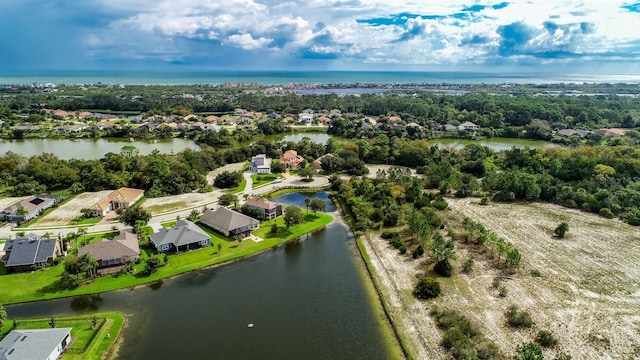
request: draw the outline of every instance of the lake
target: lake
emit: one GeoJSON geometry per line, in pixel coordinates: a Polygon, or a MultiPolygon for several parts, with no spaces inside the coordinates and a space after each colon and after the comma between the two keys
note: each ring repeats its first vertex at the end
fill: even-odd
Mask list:
{"type": "Polygon", "coordinates": [[[525,139],[509,138],[488,138],[483,140],[461,139],[433,139],[428,141],[430,145],[436,145],[441,148],[448,148],[461,149],[468,145],[475,144],[488,147],[491,149],[498,151],[508,150],[513,147],[522,149],[527,147],[530,148],[538,148],[561,147],[561,145],[546,141],[525,139]]]}
{"type": "MultiPolygon", "coordinates": [[[[6,306],[10,317],[44,317],[90,313],[98,311],[120,311],[128,317],[117,359],[388,359],[393,357],[385,332],[390,330],[380,323],[381,314],[375,294],[349,230],[338,223],[332,223],[324,230],[298,242],[275,248],[264,253],[226,266],[192,272],[164,282],[156,291],[148,287],[110,292],[97,295],[6,306]],[[256,324],[253,328],[247,328],[248,323],[256,324]]],[[[305,194],[290,194],[274,200],[289,204],[304,203],[305,194]]],[[[319,194],[321,198],[326,199],[326,194],[319,194]]]]}
{"type": "Polygon", "coordinates": [[[139,150],[141,154],[145,155],[157,150],[163,153],[176,153],[188,148],[196,150],[200,147],[191,140],[180,138],[175,138],[152,140],[145,140],[135,139],[133,140],[121,138],[100,138],[98,139],[26,139],[14,140],[0,139],[0,154],[4,154],[9,151],[29,157],[45,153],[51,153],[62,159],[68,160],[74,158],[88,160],[99,159],[109,152],[119,153],[122,147],[129,145],[134,146],[139,150]]]}

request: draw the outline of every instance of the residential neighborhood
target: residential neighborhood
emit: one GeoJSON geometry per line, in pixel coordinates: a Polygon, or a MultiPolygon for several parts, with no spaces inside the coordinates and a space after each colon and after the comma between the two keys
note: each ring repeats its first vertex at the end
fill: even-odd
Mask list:
{"type": "Polygon", "coordinates": [[[149,240],[158,253],[171,252],[177,253],[197,249],[211,244],[210,236],[198,226],[194,223],[188,220],[178,220],[172,228],[163,227],[149,236],[149,240]]]}
{"type": "Polygon", "coordinates": [[[35,234],[31,233],[30,234],[7,240],[4,247],[5,255],[2,259],[5,268],[10,272],[20,272],[29,271],[45,267],[49,265],[53,265],[56,258],[64,254],[62,240],[58,238],[53,239],[45,238],[35,234]]]}
{"type": "Polygon", "coordinates": [[[225,207],[220,207],[214,211],[209,209],[203,212],[201,219],[201,223],[226,236],[232,238],[244,238],[249,236],[250,232],[259,228],[260,221],[225,207]]]}

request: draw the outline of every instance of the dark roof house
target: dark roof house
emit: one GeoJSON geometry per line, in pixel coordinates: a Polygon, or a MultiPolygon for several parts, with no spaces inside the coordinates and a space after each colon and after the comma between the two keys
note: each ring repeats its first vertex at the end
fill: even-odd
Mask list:
{"type": "Polygon", "coordinates": [[[214,211],[208,209],[202,214],[201,221],[202,223],[223,234],[228,237],[238,237],[240,238],[248,236],[251,230],[256,230],[259,226],[259,222],[258,220],[235,211],[229,209],[225,207],[221,207],[214,211]]]}
{"type": "Polygon", "coordinates": [[[41,238],[37,235],[32,233],[25,236],[9,240],[5,244],[6,256],[2,259],[6,269],[13,272],[27,271],[32,269],[33,266],[40,268],[44,267],[48,264],[52,264],[56,257],[62,254],[62,245],[60,239],[49,239],[41,238]]]}
{"type": "Polygon", "coordinates": [[[192,250],[211,244],[210,237],[207,233],[194,223],[188,220],[178,220],[173,228],[163,228],[153,234],[149,235],[149,239],[159,253],[171,251],[179,252],[192,250]]]}

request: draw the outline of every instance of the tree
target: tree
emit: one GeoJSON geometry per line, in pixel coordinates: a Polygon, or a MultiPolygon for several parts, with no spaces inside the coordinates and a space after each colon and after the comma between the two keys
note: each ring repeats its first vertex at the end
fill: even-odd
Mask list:
{"type": "Polygon", "coordinates": [[[311,198],[308,196],[307,196],[304,201],[305,202],[305,206],[307,211],[307,216],[309,212],[310,202],[311,204],[311,198]]]}
{"type": "Polygon", "coordinates": [[[302,223],[304,218],[301,210],[298,208],[294,206],[288,206],[285,210],[284,220],[287,227],[302,223]]]}
{"type": "Polygon", "coordinates": [[[316,171],[312,166],[308,166],[303,168],[298,171],[298,175],[308,181],[311,181],[314,175],[316,175],[316,171]]]}
{"type": "Polygon", "coordinates": [[[310,209],[314,211],[314,215],[317,211],[325,211],[327,206],[327,205],[322,199],[318,198],[313,198],[315,199],[312,199],[309,205],[310,209]]]}
{"type": "Polygon", "coordinates": [[[241,207],[241,213],[256,219],[260,219],[264,218],[264,212],[260,209],[254,206],[253,206],[245,204],[241,207]]]}
{"type": "Polygon", "coordinates": [[[56,327],[56,323],[55,318],[52,317],[50,320],[50,322],[48,323],[51,328],[55,328],[56,327]]]}
{"type": "Polygon", "coordinates": [[[278,161],[272,161],[271,166],[271,173],[273,173],[275,174],[284,172],[286,169],[285,165],[278,161]]]}
{"type": "Polygon", "coordinates": [[[160,265],[160,261],[159,259],[155,257],[150,257],[152,258],[147,259],[143,271],[144,276],[149,276],[154,273],[159,269],[160,265]]]}
{"type": "Polygon", "coordinates": [[[135,205],[125,209],[121,208],[117,210],[118,216],[118,220],[124,224],[133,227],[136,225],[136,221],[144,221],[145,225],[151,219],[151,215],[148,211],[144,209],[139,205],[135,205]]]}
{"type": "Polygon", "coordinates": [[[569,229],[569,225],[568,223],[563,221],[555,228],[554,232],[554,236],[558,238],[562,239],[564,238],[566,233],[569,229]]]}
{"type": "Polygon", "coordinates": [[[439,283],[436,279],[429,277],[422,277],[414,288],[413,295],[420,299],[430,299],[438,297],[441,292],[441,288],[439,283]]]}
{"type": "Polygon", "coordinates": [[[518,346],[516,350],[516,355],[515,360],[544,360],[544,356],[542,350],[538,344],[533,343],[524,343],[518,346]]]}
{"type": "Polygon", "coordinates": [[[278,227],[277,223],[274,222],[271,226],[270,231],[271,234],[277,234],[278,232],[278,227]]]}
{"type": "Polygon", "coordinates": [[[87,219],[92,218],[94,215],[92,210],[88,208],[85,208],[81,209],[82,216],[87,219]]]}
{"type": "Polygon", "coordinates": [[[84,244],[86,247],[86,238],[88,231],[86,227],[80,227],[82,228],[78,228],[77,233],[77,237],[83,237],[84,242],[83,246],[84,244]]]}
{"type": "Polygon", "coordinates": [[[187,221],[188,220],[192,222],[193,222],[197,221],[199,214],[200,214],[197,209],[193,209],[187,217],[187,221]]]}
{"type": "Polygon", "coordinates": [[[237,203],[238,199],[236,195],[229,193],[225,193],[220,196],[218,200],[219,205],[224,206],[228,206],[232,204],[237,203]]]}
{"type": "Polygon", "coordinates": [[[0,329],[1,329],[8,318],[8,315],[4,307],[5,306],[0,305],[0,329]]]}
{"type": "Polygon", "coordinates": [[[514,271],[521,267],[521,256],[518,250],[514,247],[512,247],[508,252],[506,255],[506,263],[508,264],[512,271],[514,271]]]}
{"type": "Polygon", "coordinates": [[[243,176],[241,172],[234,172],[224,171],[217,176],[214,180],[214,186],[221,188],[232,188],[237,187],[242,180],[243,176]]]}

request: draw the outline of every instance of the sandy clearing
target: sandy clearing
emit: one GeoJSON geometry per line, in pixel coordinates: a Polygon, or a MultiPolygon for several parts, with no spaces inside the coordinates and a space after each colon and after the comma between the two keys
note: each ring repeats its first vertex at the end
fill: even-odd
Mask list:
{"type": "Polygon", "coordinates": [[[50,213],[40,218],[32,227],[50,227],[55,226],[68,225],[75,219],[81,215],[81,210],[85,208],[89,208],[95,204],[113,191],[114,190],[104,190],[106,191],[92,192],[86,192],[79,195],[67,202],[61,205],[50,213]]]}
{"type": "Polygon", "coordinates": [[[212,192],[204,193],[189,193],[156,198],[149,198],[144,201],[141,206],[151,212],[153,216],[160,214],[181,210],[187,208],[203,207],[216,201],[221,193],[217,190],[212,192]]]}
{"type": "Polygon", "coordinates": [[[24,196],[26,197],[12,197],[0,198],[0,210],[2,210],[26,198],[28,198],[28,196],[24,196]]]}
{"type": "Polygon", "coordinates": [[[393,165],[381,164],[377,165],[367,164],[365,166],[369,171],[369,172],[366,176],[370,178],[375,178],[378,170],[383,170],[388,173],[389,169],[392,168],[397,168],[408,169],[410,170],[412,175],[416,176],[416,170],[411,168],[401,166],[393,165]]]}
{"type": "Polygon", "coordinates": [[[244,167],[248,165],[245,161],[240,163],[236,163],[228,164],[226,165],[209,172],[206,177],[207,181],[207,183],[212,184],[216,176],[221,173],[225,171],[233,172],[238,171],[243,171],[244,167]]]}
{"type": "MultiPolygon", "coordinates": [[[[568,353],[575,359],[624,359],[640,357],[640,268],[637,261],[640,256],[639,230],[619,221],[602,218],[595,215],[547,204],[492,204],[488,206],[477,205],[478,199],[447,199],[453,211],[447,213],[448,222],[459,222],[465,216],[469,216],[513,242],[522,254],[525,267],[516,274],[505,278],[504,283],[508,290],[507,298],[500,298],[492,285],[494,277],[504,275],[487,253],[478,255],[474,245],[456,243],[457,259],[453,267],[458,270],[472,251],[476,260],[473,272],[469,275],[460,273],[450,280],[443,280],[443,295],[434,301],[418,301],[410,295],[417,277],[424,270],[427,259],[413,260],[410,255],[401,255],[378,236],[367,236],[363,242],[374,266],[378,282],[391,310],[391,316],[403,337],[407,340],[410,353],[416,358],[427,359],[448,358],[440,347],[441,334],[427,313],[432,305],[458,309],[480,326],[485,336],[495,342],[506,356],[511,356],[519,343],[533,341],[538,330],[551,330],[559,340],[558,350],[568,353]],[[510,304],[516,304],[531,314],[535,323],[532,329],[514,331],[505,325],[504,313],[510,304]],[[569,221],[570,228],[567,240],[555,240],[550,234],[561,220],[569,221]],[[529,274],[533,268],[542,272],[542,277],[536,279],[529,274]]],[[[554,358],[557,350],[545,350],[545,358],[554,358]]]]}

